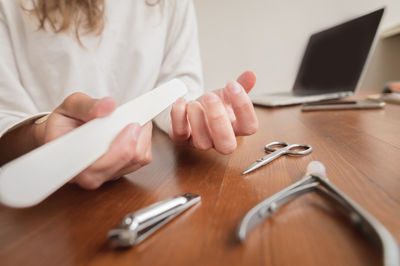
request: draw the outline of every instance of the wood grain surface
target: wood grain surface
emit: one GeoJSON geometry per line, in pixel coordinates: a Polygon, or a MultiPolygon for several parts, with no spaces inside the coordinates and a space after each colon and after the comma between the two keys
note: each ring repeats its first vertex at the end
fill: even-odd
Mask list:
{"type": "Polygon", "coordinates": [[[7,265],[381,265],[381,254],[367,239],[352,227],[331,201],[324,199],[315,192],[302,196],[284,206],[268,220],[254,229],[244,243],[240,244],[235,235],[238,224],[247,211],[256,204],[301,178],[309,161],[318,160],[325,164],[330,181],[380,221],[400,243],[400,105],[388,104],[383,110],[301,112],[299,106],[272,109],[256,107],[260,128],[255,135],[248,137],[238,137],[238,149],[230,156],[219,155],[214,151],[201,152],[187,147],[177,147],[159,130],[154,130],[152,163],[136,172],[117,181],[108,183],[94,191],[85,191],[74,185],[66,185],[39,205],[28,209],[12,209],[0,206],[0,265],[7,265]],[[124,215],[169,197],[189,192],[201,195],[202,201],[176,218],[138,246],[124,250],[113,250],[108,244],[106,236],[108,231],[118,223],[124,215]],[[292,143],[305,143],[313,146],[313,151],[310,155],[299,157],[284,156],[255,172],[242,177],[241,172],[256,159],[264,155],[263,145],[277,140],[292,143]]]}

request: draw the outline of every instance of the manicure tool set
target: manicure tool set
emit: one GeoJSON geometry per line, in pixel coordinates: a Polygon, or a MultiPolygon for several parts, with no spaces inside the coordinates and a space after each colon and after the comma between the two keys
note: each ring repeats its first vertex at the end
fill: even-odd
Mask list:
{"type": "MultiPolygon", "coordinates": [[[[366,211],[340,190],[330,183],[327,177],[324,165],[316,160],[308,164],[306,173],[301,180],[291,185],[261,202],[247,212],[241,221],[237,229],[237,237],[240,242],[244,243],[251,230],[266,220],[282,206],[300,196],[309,192],[315,191],[331,200],[337,204],[355,228],[365,235],[370,242],[383,253],[383,266],[400,266],[400,257],[396,241],[386,228],[370,214],[366,211]]],[[[108,237],[114,247],[128,247],[139,244],[143,240],[162,226],[187,209],[197,203],[201,200],[200,196],[193,194],[186,194],[181,196],[177,196],[154,204],[150,206],[125,216],[119,224],[109,232],[108,237]]],[[[265,145],[265,151],[272,153],[257,160],[245,171],[241,174],[246,174],[268,163],[282,155],[286,154],[291,155],[304,155],[312,152],[312,146],[306,145],[294,144],[290,145],[284,142],[273,142],[265,145]]]]}
{"type": "MultiPolygon", "coordinates": [[[[116,135],[129,123],[136,122],[142,125],[149,121],[187,92],[186,86],[180,81],[175,79],[119,107],[109,116],[93,120],[63,136],[36,149],[14,160],[0,168],[0,202],[11,207],[29,207],[39,203],[91,164],[105,152],[116,135]],[[59,154],[63,154],[63,160],[59,159],[59,154]]],[[[383,261],[385,266],[399,266],[399,255],[396,241],[383,225],[327,180],[324,166],[318,162],[311,162],[308,167],[307,172],[302,179],[263,201],[251,209],[243,218],[237,230],[237,237],[242,243],[254,227],[266,220],[284,204],[310,191],[315,191],[329,198],[338,204],[354,226],[366,235],[383,252],[383,261]]],[[[201,201],[201,196],[194,194],[189,193],[170,198],[153,204],[145,208],[126,215],[118,225],[109,231],[108,236],[110,243],[115,247],[130,247],[140,243],[164,225],[188,209],[201,201]]],[[[270,154],[258,159],[241,174],[247,174],[269,163],[282,155],[297,156],[307,155],[312,151],[312,147],[304,144],[288,144],[284,142],[272,142],[264,146],[264,151],[270,154]]]]}

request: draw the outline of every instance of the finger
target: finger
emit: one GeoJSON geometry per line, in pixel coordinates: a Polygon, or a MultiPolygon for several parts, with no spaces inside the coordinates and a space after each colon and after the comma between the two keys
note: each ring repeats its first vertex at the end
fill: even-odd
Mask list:
{"type": "Polygon", "coordinates": [[[136,148],[136,152],[137,156],[134,158],[126,165],[116,173],[114,175],[113,180],[117,180],[122,176],[133,172],[146,165],[150,163],[152,159],[152,147],[151,143],[152,129],[152,123],[148,122],[142,127],[136,148]],[[142,144],[145,143],[146,145],[142,144]]]}
{"type": "MultiPolygon", "coordinates": [[[[144,166],[138,163],[134,163],[136,164],[130,164],[121,169],[120,171],[115,174],[114,180],[118,179],[124,175],[131,173],[143,167],[144,166]]],[[[152,151],[150,146],[150,149],[147,150],[146,155],[147,158],[150,158],[150,162],[152,157],[152,151]]]]}
{"type": "Polygon", "coordinates": [[[140,134],[140,127],[138,123],[128,125],[122,130],[114,140],[106,153],[76,177],[74,181],[84,188],[89,189],[97,189],[102,183],[115,177],[115,174],[122,168],[130,162],[135,155],[137,142],[140,134]]]}
{"type": "Polygon", "coordinates": [[[106,116],[113,111],[116,107],[116,102],[112,98],[108,97],[101,99],[96,99],[92,98],[86,94],[77,92],[72,94],[66,98],[60,106],[56,108],[55,112],[57,112],[69,117],[77,119],[86,122],[95,118],[102,117],[106,116]]]}
{"type": "Polygon", "coordinates": [[[194,147],[200,150],[207,150],[213,147],[213,145],[208,128],[205,115],[204,110],[200,103],[196,101],[191,101],[193,102],[188,103],[187,108],[188,118],[191,130],[192,140],[194,147]]]}
{"type": "Polygon", "coordinates": [[[171,120],[172,126],[170,134],[171,139],[176,142],[183,142],[187,140],[190,136],[190,130],[188,120],[187,121],[186,101],[184,98],[180,98],[173,104],[171,112],[171,120]]]}
{"type": "Polygon", "coordinates": [[[232,126],[234,130],[236,135],[249,135],[253,134],[257,131],[258,127],[258,120],[252,103],[249,97],[242,86],[236,81],[233,81],[228,83],[224,90],[224,94],[230,99],[231,106],[236,118],[236,120],[232,122],[232,126]]]}
{"type": "Polygon", "coordinates": [[[253,88],[256,82],[256,77],[253,71],[246,71],[240,75],[237,80],[245,90],[247,94],[253,88]]]}
{"type": "Polygon", "coordinates": [[[150,163],[152,159],[152,155],[151,151],[152,147],[152,123],[151,121],[142,126],[139,137],[137,142],[136,151],[136,156],[130,161],[129,165],[135,164],[139,164],[141,167],[150,163]]]}
{"type": "Polygon", "coordinates": [[[225,108],[218,96],[213,93],[207,93],[203,99],[205,108],[206,116],[210,133],[215,149],[219,152],[223,154],[228,154],[233,152],[236,147],[236,141],[234,133],[232,128],[231,123],[226,113],[225,108]]]}
{"type": "Polygon", "coordinates": [[[138,164],[133,164],[135,165],[130,165],[123,168],[116,173],[115,173],[113,178],[111,179],[113,180],[117,180],[123,176],[131,173],[141,168],[142,166],[138,164]]]}
{"type": "MultiPolygon", "coordinates": [[[[212,92],[218,96],[222,102],[225,108],[225,110],[231,122],[232,122],[236,119],[231,107],[230,101],[228,97],[224,93],[224,88],[220,88],[222,89],[213,90],[212,92]]],[[[204,95],[197,101],[204,103],[204,96],[206,95],[204,95]]]]}
{"type": "Polygon", "coordinates": [[[151,143],[152,131],[152,122],[147,122],[141,129],[140,134],[137,142],[136,151],[136,156],[133,157],[130,162],[127,163],[124,167],[114,174],[112,180],[118,179],[122,176],[128,174],[137,170],[145,165],[149,164],[152,159],[152,147],[151,143]]]}

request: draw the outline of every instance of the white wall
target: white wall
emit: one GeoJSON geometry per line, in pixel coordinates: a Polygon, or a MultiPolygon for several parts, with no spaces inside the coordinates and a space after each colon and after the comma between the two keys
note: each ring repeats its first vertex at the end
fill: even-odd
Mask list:
{"type": "MultiPolygon", "coordinates": [[[[212,89],[219,88],[245,70],[250,69],[256,72],[258,81],[253,94],[265,92],[282,91],[290,90],[294,81],[299,62],[310,33],[367,13],[385,5],[387,8],[381,29],[400,23],[400,0],[278,0],[195,0],[199,24],[199,32],[206,89],[212,89]]],[[[378,86],[386,79],[400,79],[400,38],[396,37],[379,44],[367,72],[363,87],[371,88],[378,86]]]]}

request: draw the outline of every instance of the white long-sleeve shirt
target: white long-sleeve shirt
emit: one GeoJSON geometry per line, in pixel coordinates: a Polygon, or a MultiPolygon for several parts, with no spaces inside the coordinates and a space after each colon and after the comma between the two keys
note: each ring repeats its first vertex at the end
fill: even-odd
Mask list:
{"type": "MultiPolygon", "coordinates": [[[[110,96],[120,105],[144,93],[173,78],[178,78],[185,82],[189,89],[188,99],[194,99],[202,94],[202,76],[195,13],[192,0],[161,0],[160,4],[153,6],[146,4],[146,0],[106,0],[105,11],[105,27],[101,36],[89,35],[81,36],[83,46],[79,44],[73,34],[38,30],[38,24],[20,7],[20,1],[12,0],[0,0],[0,137],[8,130],[24,121],[52,111],[70,94],[79,91],[95,98],[110,96]]],[[[170,110],[166,110],[155,119],[156,124],[166,132],[170,125],[170,110]]]]}

